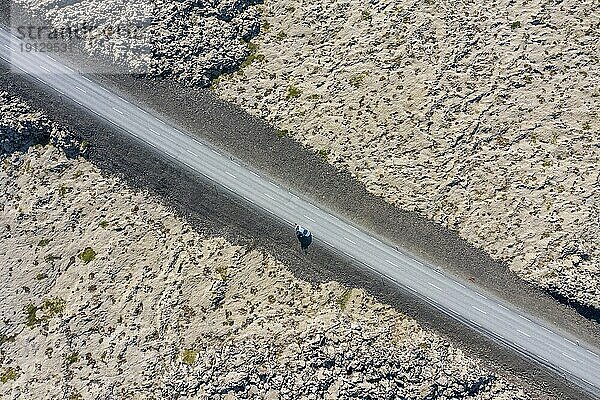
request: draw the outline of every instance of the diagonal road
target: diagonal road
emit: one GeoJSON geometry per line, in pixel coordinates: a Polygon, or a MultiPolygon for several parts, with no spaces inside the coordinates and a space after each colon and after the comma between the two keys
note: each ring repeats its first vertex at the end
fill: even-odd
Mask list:
{"type": "Polygon", "coordinates": [[[103,119],[108,121],[140,141],[229,190],[232,194],[292,226],[296,223],[309,227],[315,238],[388,279],[445,313],[573,382],[592,395],[600,398],[600,356],[598,350],[574,337],[567,337],[543,320],[521,313],[509,304],[439,271],[381,241],[353,224],[334,215],[318,205],[295,194],[207,144],[188,135],[75,71],[68,66],[44,53],[20,52],[20,41],[0,26],[0,59],[18,69],[103,119]]]}

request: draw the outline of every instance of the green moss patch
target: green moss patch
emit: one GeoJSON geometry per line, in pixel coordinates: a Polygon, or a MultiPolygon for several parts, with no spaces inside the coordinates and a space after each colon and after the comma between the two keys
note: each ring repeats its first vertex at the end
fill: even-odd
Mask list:
{"type": "Polygon", "coordinates": [[[66,363],[70,365],[75,363],[79,361],[79,354],[78,352],[74,352],[65,356],[66,363]]]}
{"type": "Polygon", "coordinates": [[[339,306],[341,310],[344,310],[347,306],[348,303],[351,298],[352,293],[352,289],[346,289],[338,298],[336,302],[339,306]]]}
{"type": "Polygon", "coordinates": [[[83,252],[78,255],[79,258],[86,264],[87,264],[93,260],[94,260],[97,254],[91,247],[86,247],[83,252]]]}
{"type": "Polygon", "coordinates": [[[39,307],[31,303],[25,306],[24,311],[26,319],[26,325],[31,328],[37,326],[43,322],[46,322],[63,312],[66,304],[65,300],[59,297],[54,297],[43,301],[39,307]],[[37,315],[41,312],[41,317],[37,315]]]}
{"type": "Polygon", "coordinates": [[[298,88],[294,86],[289,86],[287,92],[286,96],[286,100],[289,100],[300,97],[302,92],[301,89],[298,88]]]}
{"type": "Polygon", "coordinates": [[[186,364],[191,366],[195,363],[198,357],[198,352],[192,349],[185,349],[182,353],[182,361],[186,364]]]}
{"type": "Polygon", "coordinates": [[[17,372],[14,368],[10,367],[5,369],[4,370],[0,375],[0,382],[4,384],[11,380],[15,380],[18,376],[17,372]]]}

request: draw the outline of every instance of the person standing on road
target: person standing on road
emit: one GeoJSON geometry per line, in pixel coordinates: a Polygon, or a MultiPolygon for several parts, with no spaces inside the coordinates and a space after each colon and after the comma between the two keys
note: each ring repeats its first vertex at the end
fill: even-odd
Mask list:
{"type": "Polygon", "coordinates": [[[304,252],[306,255],[308,247],[312,242],[312,236],[311,232],[307,229],[297,224],[295,224],[295,232],[296,236],[300,243],[301,248],[304,252]]]}

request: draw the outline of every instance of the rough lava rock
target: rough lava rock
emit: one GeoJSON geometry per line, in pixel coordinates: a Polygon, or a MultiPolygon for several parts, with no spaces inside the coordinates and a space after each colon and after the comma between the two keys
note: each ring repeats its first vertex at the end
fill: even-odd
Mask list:
{"type": "Polygon", "coordinates": [[[275,0],[264,4],[263,22],[270,27],[253,40],[260,57],[237,73],[220,78],[215,93],[274,124],[342,170],[348,170],[374,194],[403,209],[416,212],[451,229],[498,260],[504,261],[521,277],[545,289],[552,289],[567,299],[600,309],[600,249],[596,243],[600,232],[600,58],[600,8],[595,1],[566,0],[559,3],[547,0],[466,2],[408,0],[375,2],[275,0]]]}
{"type": "Polygon", "coordinates": [[[195,85],[206,86],[210,84],[210,80],[225,72],[231,72],[241,65],[252,52],[247,42],[260,31],[260,17],[256,7],[262,0],[229,0],[195,1],[137,0],[125,2],[118,0],[97,1],[93,0],[60,1],[16,0],[17,3],[54,27],[59,32],[67,32],[68,28],[77,29],[83,34],[85,47],[91,54],[107,56],[116,64],[133,73],[148,73],[154,75],[170,75],[195,85]]]}
{"type": "MultiPolygon", "coordinates": [[[[3,289],[0,310],[0,398],[63,399],[178,398],[225,399],[264,398],[271,399],[318,398],[419,398],[528,399],[527,395],[437,335],[418,326],[416,322],[358,290],[345,288],[334,282],[313,286],[296,278],[270,255],[230,243],[222,238],[202,236],[147,194],[134,191],[115,177],[103,175],[83,157],[69,158],[54,145],[21,147],[18,143],[11,154],[4,154],[0,171],[0,285],[3,289]]],[[[0,108],[5,125],[26,117],[33,127],[53,125],[42,114],[33,112],[13,98],[1,97],[12,106],[0,108]]],[[[18,141],[27,143],[26,128],[21,129],[18,141]]],[[[7,144],[7,130],[1,128],[0,136],[7,144]]],[[[31,135],[40,135],[36,127],[31,135]]]]}
{"type": "Polygon", "coordinates": [[[600,142],[598,110],[600,95],[600,9],[594,0],[512,2],[508,0],[465,3],[413,0],[371,2],[330,0],[314,2],[300,0],[246,1],[96,1],[16,0],[58,26],[87,24],[104,28],[122,23],[144,26],[137,37],[89,35],[88,49],[154,75],[169,74],[191,84],[207,85],[212,77],[242,67],[238,72],[220,77],[215,93],[274,124],[342,170],[347,169],[372,192],[400,208],[416,212],[451,229],[498,260],[504,261],[520,276],[571,301],[600,309],[600,249],[595,245],[600,234],[599,180],[600,142]]]}
{"type": "Polygon", "coordinates": [[[68,132],[54,124],[50,123],[48,119],[43,117],[42,112],[31,112],[28,107],[17,99],[4,92],[0,92],[0,159],[14,152],[25,152],[29,146],[51,144],[62,149],[69,157],[74,157],[85,152],[85,143],[83,143],[68,132]]]}

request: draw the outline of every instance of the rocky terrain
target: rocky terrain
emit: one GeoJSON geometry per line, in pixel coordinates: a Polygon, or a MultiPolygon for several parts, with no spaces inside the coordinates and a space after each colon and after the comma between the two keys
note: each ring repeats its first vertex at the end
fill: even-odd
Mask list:
{"type": "Polygon", "coordinates": [[[259,14],[256,8],[257,0],[170,1],[166,0],[132,1],[109,0],[100,2],[95,0],[67,1],[44,0],[17,0],[15,3],[30,11],[34,16],[39,17],[41,26],[47,22],[55,28],[53,32],[77,39],[81,36],[86,50],[91,54],[107,56],[116,64],[133,73],[147,73],[159,76],[169,75],[196,85],[206,86],[214,78],[225,72],[231,72],[240,66],[252,51],[248,41],[259,32],[259,14]]]}
{"type": "Polygon", "coordinates": [[[0,186],[1,211],[0,218],[0,277],[2,286],[0,313],[0,398],[78,399],[145,398],[295,398],[524,399],[529,397],[435,334],[405,316],[377,302],[361,290],[342,287],[333,281],[316,287],[296,278],[268,254],[226,242],[223,238],[202,236],[147,194],[134,191],[117,178],[103,175],[81,155],[87,146],[37,112],[5,93],[0,95],[0,186]]]}
{"type": "MultiPolygon", "coordinates": [[[[458,232],[464,238],[501,260],[526,280],[569,300],[600,309],[599,251],[594,241],[600,233],[600,212],[598,204],[600,139],[598,117],[599,100],[600,6],[592,0],[510,2],[503,0],[481,3],[459,3],[443,1],[386,1],[374,3],[330,0],[315,3],[296,0],[273,0],[257,6],[255,2],[153,2],[154,8],[140,1],[127,3],[80,1],[72,3],[32,0],[18,1],[59,25],[91,20],[98,25],[114,23],[122,15],[143,14],[154,22],[143,31],[144,42],[155,41],[157,52],[148,62],[154,75],[170,74],[193,84],[206,85],[209,78],[240,65],[238,72],[221,76],[214,86],[217,94],[281,128],[279,134],[291,136],[341,169],[347,169],[374,194],[403,209],[415,211],[458,232]]],[[[90,51],[107,52],[117,58],[130,57],[118,46],[90,37],[90,51]]]]}
{"type": "Polygon", "coordinates": [[[220,96],[269,121],[341,169],[348,169],[373,193],[403,209],[413,210],[456,231],[464,238],[506,263],[524,279],[588,306],[600,308],[600,250],[596,244],[600,231],[600,125],[598,115],[600,104],[600,5],[591,1],[548,1],[461,3],[441,1],[387,1],[374,3],[329,1],[315,3],[287,0],[267,2],[262,10],[265,28],[253,42],[257,46],[256,60],[241,72],[220,78],[215,90],[220,96]]]}

